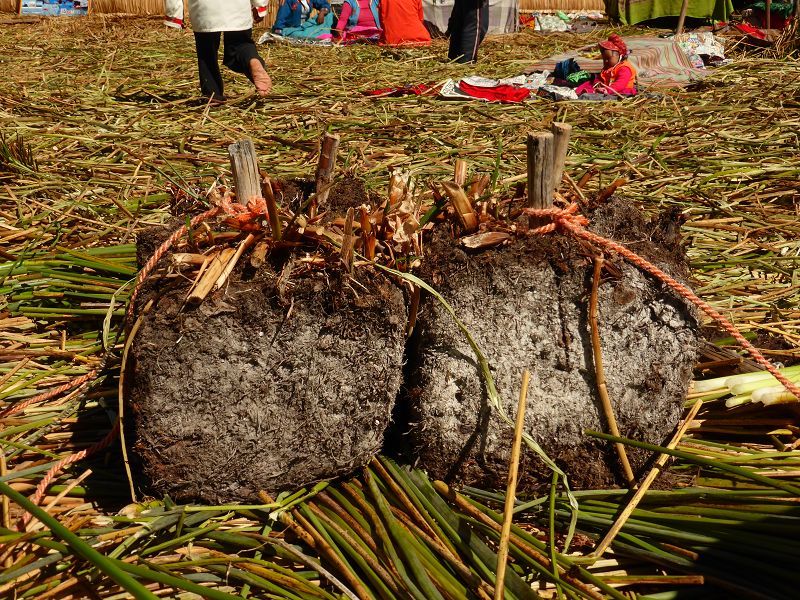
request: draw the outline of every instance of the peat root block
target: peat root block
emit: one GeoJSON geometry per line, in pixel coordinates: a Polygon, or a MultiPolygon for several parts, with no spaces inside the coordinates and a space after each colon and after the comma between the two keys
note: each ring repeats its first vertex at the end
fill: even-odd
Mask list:
{"type": "Polygon", "coordinates": [[[256,500],[259,489],[274,493],[342,475],[366,463],[380,448],[401,381],[406,313],[402,292],[381,275],[359,270],[357,283],[344,281],[334,273],[314,273],[279,285],[275,274],[265,269],[246,282],[234,274],[226,288],[193,309],[182,308],[186,287],[163,291],[150,311],[144,318],[131,350],[129,401],[135,419],[135,449],[153,491],[180,500],[200,500],[212,503],[256,500]]]}
{"type": "MultiPolygon", "coordinates": [[[[441,238],[430,243],[422,274],[450,303],[485,352],[507,414],[515,415],[523,370],[530,369],[534,375],[528,397],[524,427],[564,470],[575,487],[601,487],[623,482],[615,453],[609,444],[585,436],[584,430],[608,431],[597,392],[589,322],[589,303],[593,265],[587,250],[574,240],[561,236],[520,240],[507,247],[469,255],[452,240],[441,238]]],[[[658,444],[670,435],[678,421],[695,360],[698,328],[695,311],[665,286],[631,265],[614,261],[615,273],[606,273],[599,289],[599,326],[607,386],[622,436],[658,444]]],[[[417,459],[435,477],[495,488],[505,486],[513,431],[490,409],[475,356],[451,317],[433,297],[424,300],[417,322],[418,338],[410,367],[411,437],[417,459]]],[[[649,223],[634,209],[616,201],[592,214],[592,230],[622,242],[677,277],[686,274],[679,244],[669,220],[649,223]]],[[[528,488],[551,479],[545,464],[528,450],[521,471],[521,485],[528,488]]],[[[642,469],[649,454],[627,449],[635,472],[642,469]]]]}

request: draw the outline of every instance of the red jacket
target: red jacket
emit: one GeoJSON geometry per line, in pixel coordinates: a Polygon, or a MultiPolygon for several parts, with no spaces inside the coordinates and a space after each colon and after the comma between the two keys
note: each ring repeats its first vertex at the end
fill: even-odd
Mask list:
{"type": "Polygon", "coordinates": [[[596,81],[597,91],[609,93],[609,90],[603,88],[609,88],[615,92],[624,95],[635,95],[637,92],[636,86],[637,78],[635,69],[628,60],[622,60],[612,67],[601,71],[596,81]],[[604,85],[597,85],[597,83],[601,83],[604,85]]]}

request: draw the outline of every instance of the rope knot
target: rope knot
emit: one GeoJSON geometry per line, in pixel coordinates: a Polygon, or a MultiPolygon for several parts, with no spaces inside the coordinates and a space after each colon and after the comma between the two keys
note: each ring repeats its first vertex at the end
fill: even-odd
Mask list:
{"type": "Polygon", "coordinates": [[[530,216],[544,218],[549,218],[552,222],[546,225],[530,230],[529,234],[543,234],[552,232],[556,230],[569,231],[582,228],[589,224],[589,219],[583,215],[578,213],[579,207],[577,203],[572,203],[565,208],[554,207],[545,209],[541,209],[527,208],[523,209],[523,213],[530,216]]]}

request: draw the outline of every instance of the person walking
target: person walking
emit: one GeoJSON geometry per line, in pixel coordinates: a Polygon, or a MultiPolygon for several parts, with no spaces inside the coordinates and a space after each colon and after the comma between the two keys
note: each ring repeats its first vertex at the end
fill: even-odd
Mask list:
{"type": "Polygon", "coordinates": [[[448,24],[448,32],[450,39],[448,58],[459,63],[473,63],[477,62],[478,49],[487,32],[489,23],[489,0],[456,0],[448,24]]]}
{"type": "MultiPolygon", "coordinates": [[[[271,90],[273,84],[252,38],[253,23],[262,21],[266,13],[268,0],[227,0],[223,2],[216,0],[188,0],[188,6],[190,19],[195,41],[201,92],[203,96],[216,101],[225,101],[224,88],[218,60],[220,41],[224,41],[223,64],[234,72],[243,74],[249,78],[259,95],[266,96],[271,90]]],[[[165,0],[165,26],[184,28],[184,11],[183,0],[165,0]]]]}

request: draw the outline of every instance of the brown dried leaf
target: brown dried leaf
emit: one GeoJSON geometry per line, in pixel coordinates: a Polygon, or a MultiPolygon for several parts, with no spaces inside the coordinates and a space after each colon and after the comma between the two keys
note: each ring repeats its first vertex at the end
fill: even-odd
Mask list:
{"type": "Polygon", "coordinates": [[[507,233],[501,232],[484,232],[461,238],[460,243],[464,246],[471,249],[478,249],[491,247],[499,245],[512,237],[512,236],[507,233]]]}

